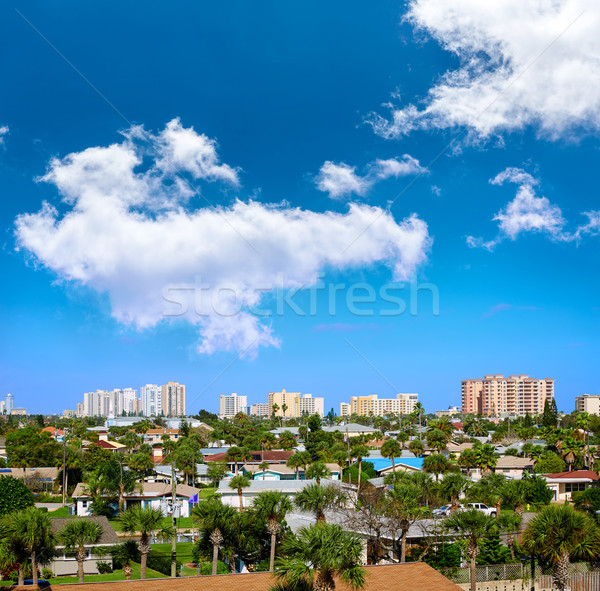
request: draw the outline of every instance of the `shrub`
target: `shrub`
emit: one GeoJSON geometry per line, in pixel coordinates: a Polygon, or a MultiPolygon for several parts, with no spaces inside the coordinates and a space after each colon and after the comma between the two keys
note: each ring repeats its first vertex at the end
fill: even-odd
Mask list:
{"type": "Polygon", "coordinates": [[[576,492],[572,494],[573,503],[576,508],[587,513],[595,519],[597,516],[597,511],[600,511],[600,488],[588,488],[583,491],[576,492]]]}
{"type": "MultiPolygon", "coordinates": [[[[212,562],[205,562],[200,564],[200,571],[201,575],[212,575],[212,562]]],[[[228,574],[229,570],[228,566],[222,561],[217,561],[217,574],[228,574]]]]}
{"type": "Polygon", "coordinates": [[[0,517],[9,513],[13,513],[34,505],[34,498],[32,493],[23,482],[11,476],[0,476],[0,517]]]}
{"type": "Polygon", "coordinates": [[[52,570],[47,568],[43,568],[42,571],[42,578],[46,580],[47,580],[51,579],[53,575],[53,571],[52,570]]]}
{"type": "Polygon", "coordinates": [[[113,569],[112,570],[112,565],[108,562],[102,561],[98,561],[97,564],[98,573],[103,574],[111,573],[113,569]]]}
{"type": "MultiPolygon", "coordinates": [[[[148,555],[147,563],[147,567],[151,569],[159,572],[168,576],[171,574],[171,556],[168,554],[160,553],[155,551],[151,551],[148,555]]],[[[177,561],[177,570],[179,570],[181,563],[180,561],[177,561]]]]}

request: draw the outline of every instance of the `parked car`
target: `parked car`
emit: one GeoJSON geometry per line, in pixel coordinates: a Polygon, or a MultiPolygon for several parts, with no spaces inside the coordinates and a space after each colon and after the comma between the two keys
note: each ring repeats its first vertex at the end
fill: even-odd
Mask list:
{"type": "Polygon", "coordinates": [[[451,505],[448,504],[438,508],[432,511],[432,515],[435,517],[441,517],[445,516],[450,515],[451,509],[451,505]]]}
{"type": "Polygon", "coordinates": [[[466,505],[466,509],[476,509],[482,512],[491,517],[496,517],[497,513],[496,508],[490,507],[483,503],[469,503],[466,505]]]}

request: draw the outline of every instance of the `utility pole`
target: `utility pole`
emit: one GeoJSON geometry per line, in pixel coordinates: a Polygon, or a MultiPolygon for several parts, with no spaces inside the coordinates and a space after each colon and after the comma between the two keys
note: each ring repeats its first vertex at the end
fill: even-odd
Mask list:
{"type": "Polygon", "coordinates": [[[67,433],[66,428],[63,437],[63,451],[62,474],[62,507],[65,507],[66,503],[66,445],[67,433]]]}
{"type": "Polygon", "coordinates": [[[172,540],[171,553],[171,577],[175,578],[177,576],[176,549],[177,538],[176,521],[175,513],[176,505],[176,488],[175,465],[174,451],[171,449],[172,459],[171,457],[172,479],[172,524],[174,531],[174,536],[172,540]]]}

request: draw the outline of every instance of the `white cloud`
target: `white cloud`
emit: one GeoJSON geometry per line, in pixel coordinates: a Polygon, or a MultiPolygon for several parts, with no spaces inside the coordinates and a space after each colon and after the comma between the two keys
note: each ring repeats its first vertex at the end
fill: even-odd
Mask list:
{"type": "Polygon", "coordinates": [[[487,241],[480,237],[466,236],[467,246],[474,248],[483,248],[491,251],[506,238],[514,240],[523,233],[530,232],[537,232],[548,235],[552,240],[565,242],[577,240],[585,234],[594,235],[600,233],[600,211],[584,212],[588,219],[588,223],[580,226],[572,233],[566,229],[567,222],[564,218],[560,207],[551,203],[547,198],[536,194],[536,187],[540,181],[520,168],[507,168],[489,181],[494,185],[501,185],[507,181],[518,185],[516,196],[494,216],[493,220],[498,222],[499,233],[494,239],[487,241]]]}
{"type": "Polygon", "coordinates": [[[457,57],[460,65],[448,71],[431,88],[421,106],[390,104],[391,114],[389,119],[373,114],[369,119],[377,133],[387,138],[401,137],[417,129],[467,127],[473,136],[481,138],[534,126],[541,135],[554,139],[582,132],[597,133],[600,129],[600,4],[594,0],[565,0],[550,2],[535,0],[411,0],[406,18],[416,29],[424,32],[457,57]]]}
{"type": "Polygon", "coordinates": [[[189,189],[177,183],[171,167],[164,165],[164,158],[198,179],[236,181],[231,167],[217,162],[214,141],[186,129],[184,135],[177,119],[158,135],[159,153],[154,162],[147,166],[148,149],[140,139],[146,133],[139,129],[130,130],[123,142],[105,147],[94,147],[52,161],[43,181],[56,185],[66,205],[64,215],[46,202],[37,213],[21,214],[16,221],[17,246],[29,252],[37,262],[54,271],[63,280],[78,282],[110,297],[113,318],[121,323],[143,329],[157,325],[173,314],[199,328],[198,352],[237,351],[253,356],[259,347],[279,345],[268,320],[252,314],[249,308],[264,305],[265,294],[279,287],[285,289],[314,284],[322,270],[332,268],[341,270],[381,263],[391,268],[396,279],[407,279],[426,258],[430,242],[426,223],[414,215],[399,222],[380,208],[350,203],[347,213],[316,212],[283,206],[237,201],[229,207],[192,209],[186,206],[189,189]]]}
{"type": "Polygon", "coordinates": [[[427,169],[423,168],[418,160],[405,153],[402,158],[378,159],[366,166],[366,172],[363,176],[356,174],[356,167],[341,163],[337,164],[330,161],[324,163],[315,179],[316,184],[318,189],[324,192],[328,192],[331,198],[337,199],[354,194],[364,196],[375,183],[392,177],[397,178],[401,176],[415,175],[425,173],[427,169]]]}
{"type": "Polygon", "coordinates": [[[9,127],[7,126],[0,126],[0,145],[4,144],[4,140],[6,139],[3,137],[9,133],[9,127]]]}

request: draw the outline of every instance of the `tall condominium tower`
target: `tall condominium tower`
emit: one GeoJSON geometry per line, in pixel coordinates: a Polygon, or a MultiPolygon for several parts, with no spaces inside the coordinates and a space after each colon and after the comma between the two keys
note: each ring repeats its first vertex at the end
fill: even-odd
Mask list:
{"type": "Polygon", "coordinates": [[[240,396],[235,393],[228,395],[220,395],[220,404],[219,417],[224,418],[234,418],[239,412],[247,414],[247,396],[240,396]]]}
{"type": "Polygon", "coordinates": [[[141,412],[143,416],[157,416],[161,414],[162,410],[162,390],[161,386],[154,384],[147,384],[140,388],[141,404],[141,412]]]}
{"type": "Polygon", "coordinates": [[[269,416],[273,413],[274,406],[277,405],[276,416],[283,417],[300,417],[306,414],[312,415],[313,414],[324,415],[324,397],[314,397],[310,394],[303,394],[295,392],[287,392],[285,389],[280,392],[268,392],[268,402],[269,416]]]}
{"type": "Polygon", "coordinates": [[[554,399],[554,379],[536,379],[524,374],[505,377],[500,374],[485,375],[483,379],[471,379],[462,381],[461,385],[462,397],[462,413],[479,414],[495,417],[509,415],[539,414],[543,412],[545,401],[554,399]]]}
{"type": "Polygon", "coordinates": [[[161,387],[161,395],[162,411],[164,416],[172,417],[185,416],[185,385],[182,385],[176,382],[169,382],[161,387]]]}
{"type": "Polygon", "coordinates": [[[341,403],[340,408],[340,416],[349,416],[353,414],[361,416],[384,416],[393,414],[398,415],[404,415],[409,414],[414,410],[415,406],[418,402],[418,393],[400,393],[394,398],[385,398],[381,399],[376,395],[351,397],[350,403],[341,403]]]}

